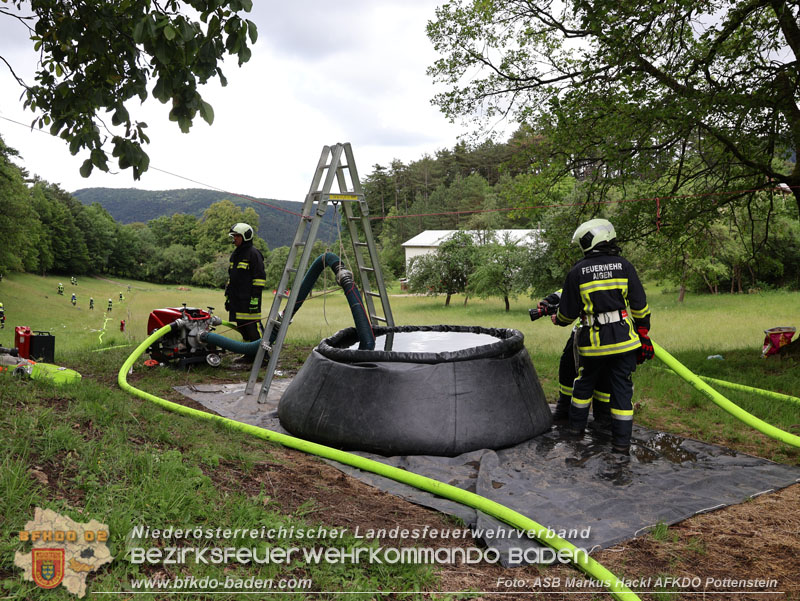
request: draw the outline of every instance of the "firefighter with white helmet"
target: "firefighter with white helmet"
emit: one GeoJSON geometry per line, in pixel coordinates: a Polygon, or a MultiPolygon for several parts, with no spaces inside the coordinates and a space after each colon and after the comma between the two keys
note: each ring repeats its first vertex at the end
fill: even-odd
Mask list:
{"type": "Polygon", "coordinates": [[[557,325],[568,326],[580,318],[581,327],[576,331],[576,342],[580,356],[580,369],[573,385],[569,418],[570,432],[581,435],[587,423],[590,406],[597,382],[603,376],[607,376],[610,387],[612,445],[615,452],[628,455],[633,422],[632,394],[633,388],[631,377],[637,364],[653,357],[653,347],[648,335],[650,326],[650,311],[643,286],[633,265],[619,254],[614,227],[607,219],[593,219],[580,225],[575,231],[572,241],[579,245],[585,256],[570,269],[564,284],[556,318],[557,325]]]}
{"type": "MultiPolygon", "coordinates": [[[[253,244],[254,238],[254,229],[246,223],[236,223],[229,229],[229,236],[236,247],[230,257],[228,273],[228,281],[225,288],[225,308],[229,313],[229,319],[235,322],[244,341],[252,341],[260,339],[263,334],[263,327],[261,323],[261,302],[263,289],[266,284],[266,278],[263,255],[253,244]]],[[[242,361],[253,360],[245,356],[238,359],[242,361]]]]}

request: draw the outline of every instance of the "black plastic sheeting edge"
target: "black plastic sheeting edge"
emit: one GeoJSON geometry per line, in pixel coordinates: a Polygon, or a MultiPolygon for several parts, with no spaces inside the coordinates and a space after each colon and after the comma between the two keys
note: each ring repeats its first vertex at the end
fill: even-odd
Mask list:
{"type": "Polygon", "coordinates": [[[430,326],[398,326],[390,327],[376,326],[372,329],[376,337],[398,333],[421,332],[462,332],[488,335],[498,338],[498,342],[460,350],[431,353],[394,352],[376,350],[362,350],[345,348],[359,341],[356,329],[352,327],[341,330],[332,336],[321,341],[316,349],[322,355],[332,360],[344,363],[373,362],[398,362],[432,364],[488,358],[501,358],[513,355],[524,348],[524,336],[519,330],[504,328],[486,328],[478,326],[444,325],[432,325],[430,326]]]}

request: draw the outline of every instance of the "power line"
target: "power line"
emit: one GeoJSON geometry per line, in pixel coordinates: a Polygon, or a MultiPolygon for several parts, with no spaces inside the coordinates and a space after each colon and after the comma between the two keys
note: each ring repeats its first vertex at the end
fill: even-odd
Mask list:
{"type": "MultiPolygon", "coordinates": [[[[724,196],[730,196],[765,191],[774,191],[787,192],[800,186],[781,185],[731,191],[649,197],[602,201],[548,204],[539,204],[493,209],[477,209],[471,210],[386,216],[373,216],[368,219],[372,221],[394,219],[445,216],[520,211],[538,209],[579,207],[597,205],[606,205],[652,201],[657,203],[657,213],[660,214],[660,203],[667,200],[724,196]]],[[[247,195],[236,193],[172,172],[151,165],[150,169],[214,190],[250,201],[280,211],[302,218],[302,214],[285,208],[274,205],[247,195]]],[[[56,137],[48,132],[35,128],[1,115],[0,118],[37,132],[56,137]]]]}
{"type": "MultiPolygon", "coordinates": [[[[302,214],[285,208],[273,205],[261,200],[245,195],[232,192],[219,187],[159,168],[151,165],[149,169],[156,171],[184,180],[197,184],[204,187],[260,204],[264,206],[300,217],[302,217],[302,214]]],[[[32,131],[54,137],[59,137],[40,129],[36,129],[31,126],[7,117],[0,115],[0,119],[19,125],[32,131]]]]}

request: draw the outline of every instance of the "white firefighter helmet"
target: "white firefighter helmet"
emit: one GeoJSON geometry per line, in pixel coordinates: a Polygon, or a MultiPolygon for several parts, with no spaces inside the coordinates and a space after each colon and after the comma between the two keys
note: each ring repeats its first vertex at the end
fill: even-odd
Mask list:
{"type": "Polygon", "coordinates": [[[252,241],[254,234],[252,227],[245,223],[239,223],[235,224],[230,228],[229,235],[232,239],[235,233],[241,235],[244,241],[252,241]]]}
{"type": "Polygon", "coordinates": [[[613,226],[607,219],[592,219],[581,224],[575,231],[572,238],[572,242],[579,244],[583,252],[587,253],[599,244],[603,242],[609,242],[616,239],[616,234],[613,226]]]}

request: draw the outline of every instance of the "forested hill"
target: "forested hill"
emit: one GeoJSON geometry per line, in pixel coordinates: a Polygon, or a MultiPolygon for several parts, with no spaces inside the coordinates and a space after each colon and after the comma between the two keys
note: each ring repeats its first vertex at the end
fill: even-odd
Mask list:
{"type": "MultiPolygon", "coordinates": [[[[265,240],[271,249],[292,244],[297,227],[298,219],[297,215],[276,209],[271,207],[276,207],[297,213],[302,211],[302,202],[265,199],[257,199],[271,206],[241,198],[225,192],[203,189],[182,189],[153,191],[128,188],[86,188],[75,191],[71,194],[86,206],[96,202],[106,209],[115,220],[123,224],[138,222],[144,223],[162,216],[170,216],[177,213],[191,214],[201,217],[206,209],[214,203],[226,199],[243,208],[252,207],[260,217],[258,235],[265,240]]],[[[329,207],[319,230],[318,239],[324,242],[333,242],[337,234],[334,219],[334,211],[329,207]]]]}

